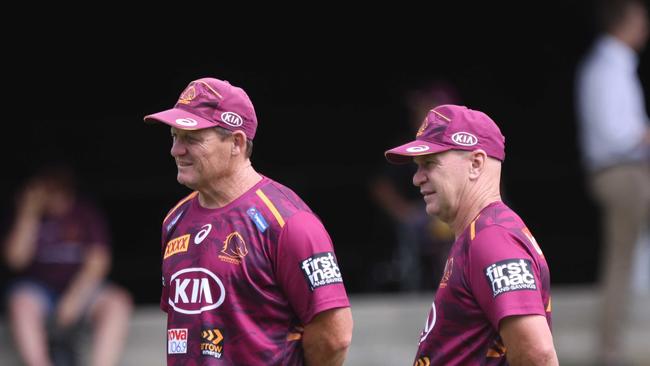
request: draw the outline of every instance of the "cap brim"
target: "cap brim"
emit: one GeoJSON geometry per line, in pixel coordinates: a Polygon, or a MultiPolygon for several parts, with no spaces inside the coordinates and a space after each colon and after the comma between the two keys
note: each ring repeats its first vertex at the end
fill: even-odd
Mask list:
{"type": "Polygon", "coordinates": [[[443,145],[439,145],[420,140],[416,140],[406,144],[396,147],[385,152],[385,157],[390,163],[397,164],[405,164],[411,162],[413,157],[438,153],[452,149],[452,147],[443,145]]]}
{"type": "Polygon", "coordinates": [[[168,110],[145,116],[143,120],[147,123],[153,123],[160,122],[179,129],[186,130],[195,130],[219,126],[219,124],[208,120],[195,114],[186,111],[181,109],[174,108],[168,110]]]}

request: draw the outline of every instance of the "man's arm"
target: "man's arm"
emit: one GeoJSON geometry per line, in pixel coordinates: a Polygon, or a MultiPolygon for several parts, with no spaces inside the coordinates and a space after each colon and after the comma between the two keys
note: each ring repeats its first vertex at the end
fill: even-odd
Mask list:
{"type": "Polygon", "coordinates": [[[4,254],[7,265],[14,271],[20,271],[29,265],[34,257],[41,217],[47,193],[41,184],[35,183],[30,183],[18,199],[16,212],[15,221],[6,238],[4,245],[4,254]]]}
{"type": "Polygon", "coordinates": [[[303,336],[302,343],[305,357],[308,365],[331,366],[338,366],[343,365],[352,337],[353,322],[350,308],[337,308],[325,311],[318,314],[305,326],[303,336]]]}
{"type": "Polygon", "coordinates": [[[534,365],[553,366],[559,364],[553,342],[552,336],[546,318],[540,315],[525,315],[523,316],[512,316],[504,318],[500,323],[500,334],[506,348],[506,356],[509,364],[514,366],[523,365],[534,365]]]}
{"type": "Polygon", "coordinates": [[[72,280],[67,289],[62,296],[57,306],[57,320],[59,325],[64,327],[72,324],[78,319],[82,312],[84,306],[99,284],[107,275],[110,268],[111,256],[108,248],[102,245],[92,245],[85,254],[83,265],[79,271],[72,280]]]}

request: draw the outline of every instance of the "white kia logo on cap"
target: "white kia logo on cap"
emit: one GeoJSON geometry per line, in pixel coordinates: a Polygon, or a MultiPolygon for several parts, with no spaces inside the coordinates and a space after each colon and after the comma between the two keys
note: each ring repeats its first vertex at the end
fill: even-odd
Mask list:
{"type": "Polygon", "coordinates": [[[456,132],[458,133],[454,133],[451,137],[452,141],[459,145],[466,146],[472,146],[477,144],[478,140],[474,135],[466,132],[456,132]]]}
{"type": "Polygon", "coordinates": [[[406,152],[412,153],[416,153],[423,152],[429,150],[429,146],[425,145],[416,145],[418,146],[413,146],[406,149],[406,152]]]}
{"type": "Polygon", "coordinates": [[[223,112],[221,115],[221,120],[225,123],[233,127],[238,127],[242,125],[243,121],[243,119],[237,114],[233,112],[223,112]]]}
{"type": "Polygon", "coordinates": [[[198,123],[197,121],[191,118],[180,118],[175,120],[175,123],[182,126],[187,127],[192,127],[197,125],[198,123]]]}

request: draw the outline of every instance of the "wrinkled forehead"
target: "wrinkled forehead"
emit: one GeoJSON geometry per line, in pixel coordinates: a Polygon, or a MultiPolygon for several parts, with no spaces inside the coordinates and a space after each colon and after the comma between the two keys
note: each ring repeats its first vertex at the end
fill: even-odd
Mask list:
{"type": "Polygon", "coordinates": [[[438,162],[451,152],[451,150],[446,151],[424,155],[414,156],[413,158],[413,162],[417,164],[422,164],[428,162],[438,162]]]}
{"type": "Polygon", "coordinates": [[[192,130],[182,129],[171,126],[170,129],[170,133],[174,135],[191,136],[202,136],[214,133],[216,133],[215,129],[213,128],[208,128],[192,130]]]}
{"type": "Polygon", "coordinates": [[[466,156],[472,153],[471,151],[450,149],[445,151],[425,155],[415,156],[413,158],[413,162],[417,164],[421,164],[429,162],[440,162],[444,161],[457,160],[466,156]]]}

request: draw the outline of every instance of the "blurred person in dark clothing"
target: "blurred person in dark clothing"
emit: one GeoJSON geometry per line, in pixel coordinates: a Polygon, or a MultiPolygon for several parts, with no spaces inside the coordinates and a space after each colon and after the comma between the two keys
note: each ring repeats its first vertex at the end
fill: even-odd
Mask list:
{"type": "MultiPolygon", "coordinates": [[[[454,239],[450,227],[436,216],[428,216],[424,210],[424,206],[418,191],[409,181],[415,172],[415,165],[407,164],[389,168],[384,167],[371,181],[369,189],[373,200],[388,216],[393,224],[395,240],[394,258],[390,264],[390,277],[382,282],[396,280],[399,291],[414,291],[435,289],[445,264],[447,253],[454,239]]],[[[409,126],[406,137],[398,139],[401,141],[413,135],[421,124],[421,116],[426,114],[429,109],[439,105],[456,103],[460,100],[456,88],[446,81],[437,80],[413,89],[405,94],[404,103],[408,111],[409,126]]]]}
{"type": "Polygon", "coordinates": [[[28,181],[17,197],[13,222],[4,241],[4,256],[8,267],[16,273],[18,279],[10,285],[8,292],[8,312],[12,334],[23,362],[28,365],[76,364],[74,352],[57,352],[67,347],[72,347],[74,335],[84,320],[90,321],[94,328],[91,365],[114,365],[118,362],[127,333],[132,304],[131,296],[123,289],[106,281],[111,263],[110,243],[107,224],[103,215],[95,205],[78,194],[74,173],[69,167],[62,165],[52,165],[43,169],[28,181]]]}

